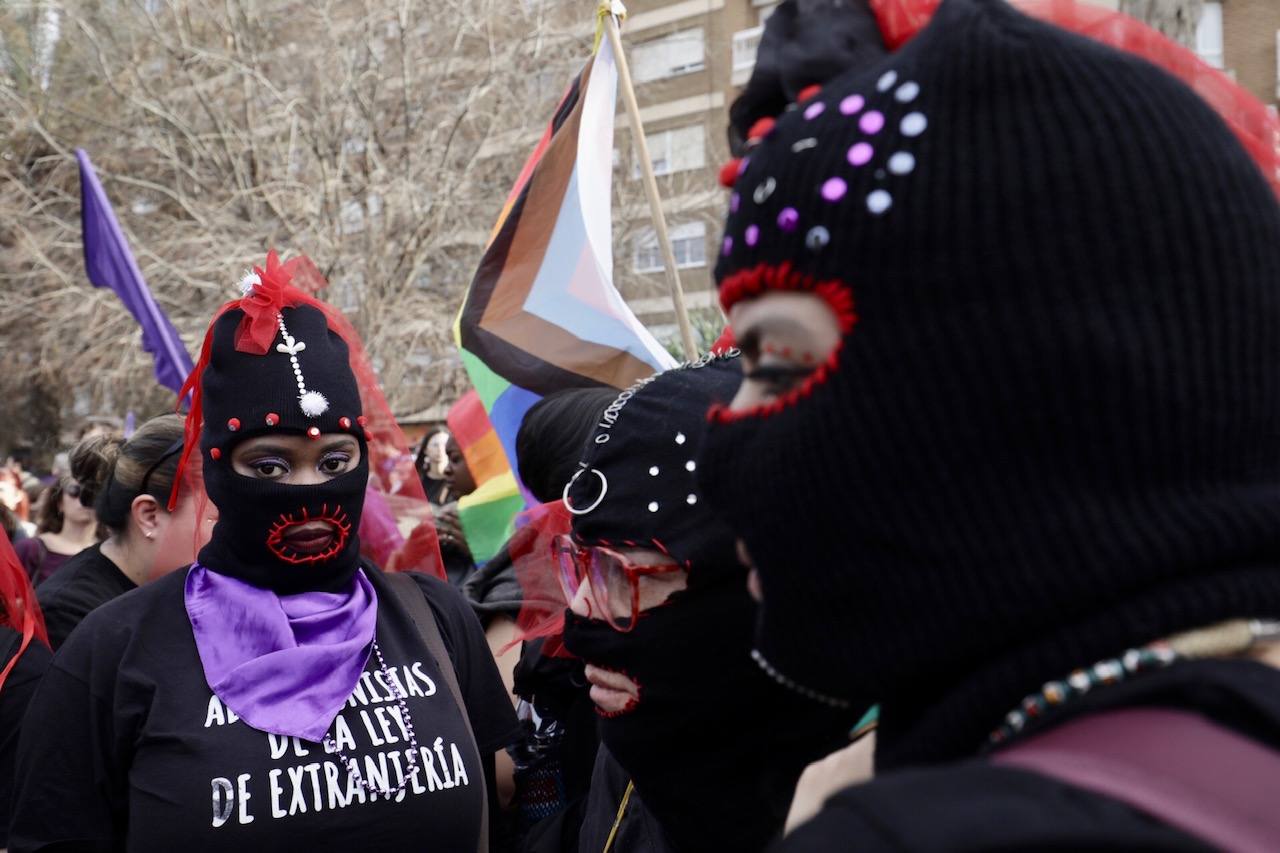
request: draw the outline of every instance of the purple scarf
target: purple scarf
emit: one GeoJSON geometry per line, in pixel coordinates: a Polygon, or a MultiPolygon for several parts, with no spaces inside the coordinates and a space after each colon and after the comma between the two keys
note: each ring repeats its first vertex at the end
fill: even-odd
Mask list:
{"type": "Polygon", "coordinates": [[[208,685],[221,701],[251,727],[266,732],[319,742],[351,694],[367,663],[376,628],[377,606],[376,592],[362,570],[357,571],[348,590],[336,593],[308,592],[283,597],[194,563],[185,582],[185,604],[208,685]]]}

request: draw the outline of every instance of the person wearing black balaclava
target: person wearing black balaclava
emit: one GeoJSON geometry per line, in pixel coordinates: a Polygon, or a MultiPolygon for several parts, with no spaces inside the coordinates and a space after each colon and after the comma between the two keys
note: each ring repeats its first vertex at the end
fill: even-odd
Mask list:
{"type": "MultiPolygon", "coordinates": [[[[1280,849],[1275,793],[1280,783],[1280,271],[1280,218],[1270,125],[1254,159],[1211,106],[1155,63],[1099,43],[1102,37],[1136,50],[1165,44],[1125,17],[1073,2],[1038,4],[1041,10],[1101,22],[1086,39],[994,0],[943,0],[930,24],[877,66],[845,72],[785,115],[754,150],[734,189],[716,272],[720,298],[743,350],[745,382],[731,405],[713,412],[698,470],[708,500],[745,542],[762,600],[754,654],[777,679],[816,696],[881,707],[874,781],[834,786],[817,816],[788,835],[780,850],[1280,849]]],[[[1218,75],[1205,91],[1245,113],[1247,97],[1218,75]]],[[[1166,66],[1194,78],[1203,70],[1185,53],[1166,66]]]]}
{"type": "Polygon", "coordinates": [[[36,693],[20,745],[10,844],[14,852],[56,848],[128,850],[411,849],[428,839],[442,850],[486,850],[486,808],[492,815],[494,755],[518,735],[516,720],[479,626],[465,601],[441,579],[385,575],[361,556],[358,530],[369,470],[372,422],[359,392],[372,373],[354,354],[358,340],[341,315],[289,285],[298,260],[281,263],[273,253],[246,281],[246,296],[223,307],[211,325],[187,389],[193,393],[172,501],[199,453],[205,488],[220,512],[212,537],[192,565],[111,601],[89,614],[66,642],[36,693]],[[432,653],[429,622],[437,626],[444,651],[432,653]]]}
{"type": "MultiPolygon", "coordinates": [[[[695,365],[663,372],[622,393],[600,414],[580,465],[564,491],[564,503],[573,516],[572,536],[556,541],[557,558],[571,603],[564,625],[565,647],[584,661],[604,745],[596,775],[606,775],[615,761],[634,785],[634,794],[660,826],[660,837],[634,841],[635,848],[685,851],[762,849],[781,827],[796,779],[805,764],[846,740],[855,716],[848,708],[823,706],[793,694],[771,681],[749,658],[755,607],[745,587],[745,570],[735,557],[733,534],[706,509],[694,476],[706,410],[732,396],[741,378],[734,358],[711,357],[695,365]]],[[[579,850],[598,850],[624,808],[616,801],[589,805],[579,850]]]]}

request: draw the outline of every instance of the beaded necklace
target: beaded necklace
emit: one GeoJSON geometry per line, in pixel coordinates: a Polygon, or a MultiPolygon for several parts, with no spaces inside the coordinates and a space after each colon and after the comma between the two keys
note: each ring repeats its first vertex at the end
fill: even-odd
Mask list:
{"type": "Polygon", "coordinates": [[[337,745],[331,733],[325,733],[324,746],[329,753],[337,756],[342,765],[348,768],[350,774],[357,783],[375,795],[380,795],[389,799],[400,793],[418,773],[420,769],[418,758],[419,748],[406,700],[406,696],[389,670],[376,639],[371,645],[386,683],[390,685],[398,704],[409,740],[410,748],[407,752],[408,758],[408,768],[398,785],[384,789],[378,787],[363,777],[357,760],[346,755],[337,745]]]}
{"type": "Polygon", "coordinates": [[[1239,654],[1260,642],[1280,638],[1280,622],[1257,620],[1233,620],[1213,626],[1184,633],[1128,650],[1119,656],[1101,661],[1083,669],[1077,669],[1063,680],[1047,682],[1038,692],[1029,695],[1004,717],[1002,723],[988,737],[988,744],[994,746],[1003,744],[1049,710],[1087,693],[1099,686],[1118,683],[1140,673],[1165,668],[1177,661],[1239,654]]]}

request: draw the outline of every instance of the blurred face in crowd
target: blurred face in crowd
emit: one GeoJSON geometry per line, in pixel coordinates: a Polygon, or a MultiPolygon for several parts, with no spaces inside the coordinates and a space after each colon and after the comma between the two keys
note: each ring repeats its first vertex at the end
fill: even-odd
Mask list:
{"type": "Polygon", "coordinates": [[[729,318],[738,346],[742,350],[744,380],[730,406],[732,410],[741,411],[764,405],[801,387],[839,345],[840,329],[836,315],[826,301],[816,294],[791,291],[771,291],[756,298],[740,300],[731,307],[729,318]]]}
{"type": "Polygon", "coordinates": [[[59,500],[59,508],[65,523],[76,525],[85,525],[94,523],[95,518],[92,495],[88,494],[82,489],[81,485],[67,477],[62,483],[61,493],[59,500]],[[88,500],[88,506],[81,500],[88,500]]]}
{"type": "Polygon", "coordinates": [[[12,510],[16,510],[20,504],[24,495],[22,489],[14,483],[12,478],[5,472],[0,472],[0,501],[8,508],[12,510]]]}
{"type": "Polygon", "coordinates": [[[454,493],[459,496],[464,496],[470,494],[476,490],[477,486],[460,446],[451,435],[447,440],[446,449],[446,463],[443,473],[444,478],[454,493]]]}
{"type": "Polygon", "coordinates": [[[447,432],[438,432],[430,437],[427,447],[427,457],[432,468],[437,471],[443,471],[447,461],[446,448],[450,438],[447,432]]]}

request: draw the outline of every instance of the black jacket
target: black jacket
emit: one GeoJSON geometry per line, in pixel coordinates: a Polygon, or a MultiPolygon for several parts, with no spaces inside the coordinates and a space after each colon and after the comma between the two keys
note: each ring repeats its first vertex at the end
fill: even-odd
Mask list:
{"type": "MultiPolygon", "coordinates": [[[[818,815],[773,848],[790,853],[845,850],[876,851],[1075,850],[1079,849],[1184,851],[1209,849],[1206,844],[1124,804],[1032,772],[992,765],[980,754],[961,762],[893,771],[865,784],[846,789],[831,797],[818,815]]],[[[1123,707],[1156,706],[1199,711],[1217,723],[1280,750],[1280,671],[1249,660],[1192,661],[1098,690],[1066,705],[1023,736],[1084,714],[1123,707]]]]}

